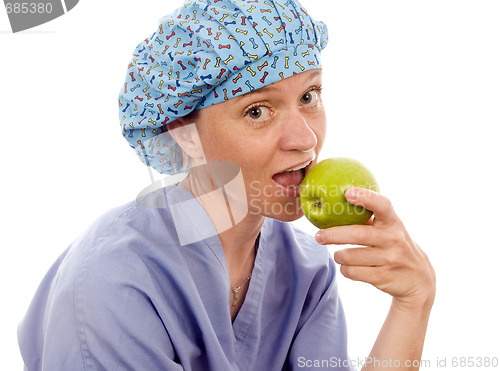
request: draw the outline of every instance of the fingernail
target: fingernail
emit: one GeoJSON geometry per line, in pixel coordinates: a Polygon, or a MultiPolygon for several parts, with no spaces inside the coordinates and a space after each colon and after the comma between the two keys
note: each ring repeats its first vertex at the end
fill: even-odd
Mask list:
{"type": "Polygon", "coordinates": [[[321,233],[321,232],[317,232],[315,236],[316,241],[321,244],[325,241],[323,241],[323,237],[321,233]]]}

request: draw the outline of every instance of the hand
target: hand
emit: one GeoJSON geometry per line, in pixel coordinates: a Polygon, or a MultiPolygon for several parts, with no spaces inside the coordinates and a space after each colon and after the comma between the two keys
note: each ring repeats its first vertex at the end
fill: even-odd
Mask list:
{"type": "Polygon", "coordinates": [[[393,303],[403,309],[409,309],[424,305],[431,305],[434,299],[436,286],[435,272],[427,256],[417,244],[412,240],[401,221],[396,214],[389,200],[381,194],[362,188],[351,188],[344,194],[350,203],[364,207],[374,212],[374,217],[364,225],[339,226],[321,230],[316,235],[317,241],[322,244],[351,244],[364,246],[344,249],[335,252],[334,259],[340,266],[340,272],[346,277],[353,280],[366,282],[393,296],[393,303]]]}

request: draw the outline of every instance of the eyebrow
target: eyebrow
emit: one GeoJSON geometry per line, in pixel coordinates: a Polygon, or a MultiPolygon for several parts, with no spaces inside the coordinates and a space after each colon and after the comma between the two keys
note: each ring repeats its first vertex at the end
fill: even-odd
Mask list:
{"type": "MultiPolygon", "coordinates": [[[[268,85],[258,89],[242,95],[232,98],[235,102],[235,103],[238,102],[243,99],[252,97],[254,95],[261,93],[266,93],[264,92],[279,90],[279,89],[275,84],[271,84],[269,85],[268,85]]],[[[316,78],[317,76],[322,75],[322,69],[315,69],[310,75],[309,79],[308,80],[316,78]]]]}

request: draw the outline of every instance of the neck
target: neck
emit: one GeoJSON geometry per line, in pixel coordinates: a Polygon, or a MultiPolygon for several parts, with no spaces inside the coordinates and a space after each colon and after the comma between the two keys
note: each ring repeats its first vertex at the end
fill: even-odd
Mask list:
{"type": "Polygon", "coordinates": [[[230,274],[238,282],[240,277],[247,276],[252,270],[256,252],[255,247],[255,243],[265,219],[264,217],[255,215],[248,215],[244,220],[230,229],[219,234],[230,274]]]}
{"type": "Polygon", "coordinates": [[[224,195],[220,192],[214,192],[209,182],[200,182],[199,177],[192,177],[191,174],[179,184],[187,189],[194,196],[204,209],[214,224],[220,238],[229,271],[231,283],[233,287],[238,286],[250,273],[253,267],[255,256],[255,243],[265,219],[264,216],[246,212],[244,209],[246,215],[237,223],[234,222],[234,215],[237,215],[239,210],[235,210],[235,208],[247,209],[247,204],[242,208],[241,200],[233,200],[227,193],[224,195]]]}

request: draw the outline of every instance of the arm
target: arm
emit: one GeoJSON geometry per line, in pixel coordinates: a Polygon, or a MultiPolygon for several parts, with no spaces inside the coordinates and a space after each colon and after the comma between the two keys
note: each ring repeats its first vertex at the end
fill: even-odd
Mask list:
{"type": "Polygon", "coordinates": [[[418,363],[421,357],[428,320],[435,295],[436,283],[435,274],[427,256],[410,237],[401,221],[395,213],[389,200],[380,194],[361,188],[352,188],[346,192],[346,197],[351,203],[365,207],[374,212],[374,219],[362,226],[345,226],[329,228],[318,232],[316,239],[323,244],[354,244],[363,246],[336,251],[334,258],[340,266],[340,273],[353,280],[366,282],[391,295],[393,299],[388,315],[363,370],[394,370],[398,369],[419,370],[418,363]]]}
{"type": "Polygon", "coordinates": [[[385,322],[381,329],[363,370],[382,370],[383,360],[392,360],[388,365],[393,367],[383,367],[384,370],[400,369],[404,366],[405,370],[418,370],[424,343],[424,341],[430,310],[430,305],[425,303],[417,304],[412,308],[403,309],[393,302],[390,309],[385,322]]]}
{"type": "Polygon", "coordinates": [[[76,248],[62,255],[47,274],[39,287],[27,314],[19,327],[19,343],[26,371],[47,370],[69,370],[73,371],[94,370],[181,370],[182,368],[176,361],[174,348],[164,324],[150,298],[142,288],[147,286],[145,279],[137,279],[136,271],[140,271],[140,261],[126,254],[120,258],[115,255],[101,259],[83,258],[85,268],[81,268],[81,251],[76,248]]]}
{"type": "Polygon", "coordinates": [[[161,311],[155,304],[159,299],[154,290],[154,284],[149,276],[149,271],[143,266],[143,262],[129,254],[104,254],[98,258],[88,260],[88,264],[83,268],[76,285],[75,301],[80,347],[86,369],[107,370],[182,370],[181,365],[175,361],[175,353],[171,339],[163,319],[160,315],[161,311]]]}

